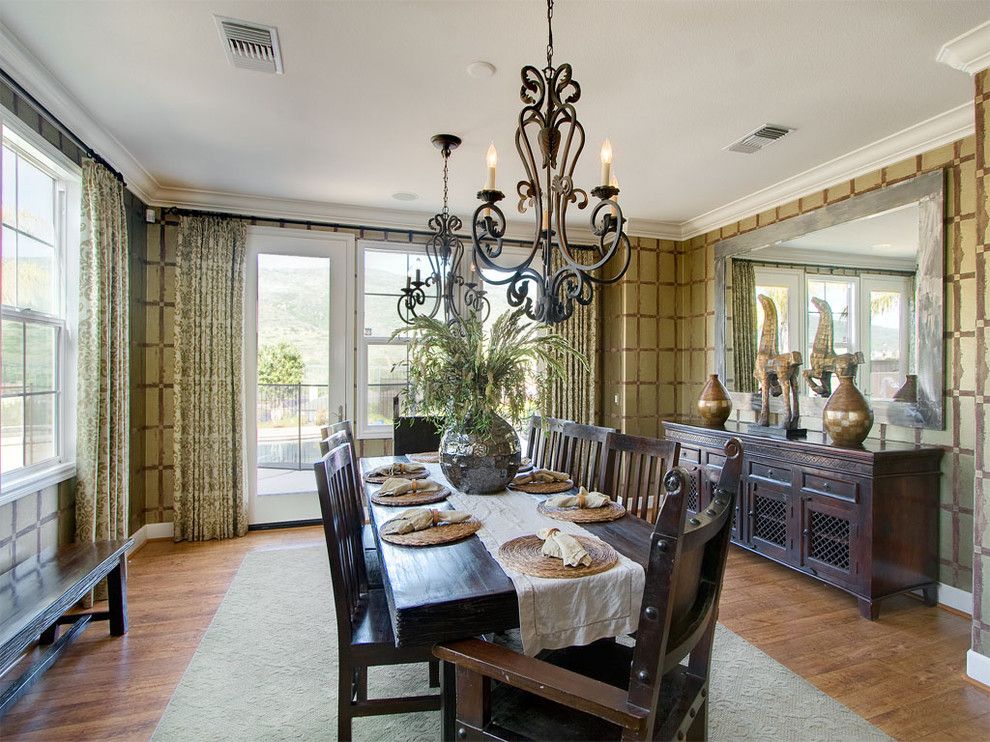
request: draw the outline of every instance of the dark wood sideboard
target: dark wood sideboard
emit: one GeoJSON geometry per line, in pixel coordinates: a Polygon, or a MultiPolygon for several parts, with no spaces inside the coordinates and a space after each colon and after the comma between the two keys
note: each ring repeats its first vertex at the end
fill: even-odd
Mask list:
{"type": "Polygon", "coordinates": [[[861,449],[846,449],[828,445],[823,434],[809,434],[806,440],[781,440],[748,434],[748,425],[729,423],[722,429],[706,428],[699,423],[664,421],[666,436],[681,443],[680,464],[694,474],[688,510],[705,510],[712,496],[712,479],[722,469],[724,442],[732,435],[742,440],[744,451],[743,470],[731,537],[735,544],[849,592],[858,599],[861,616],[874,621],[879,616],[878,600],[910,590],[921,589],[928,606],[937,602],[940,460],[944,451],[938,447],[867,440],[861,449]]]}

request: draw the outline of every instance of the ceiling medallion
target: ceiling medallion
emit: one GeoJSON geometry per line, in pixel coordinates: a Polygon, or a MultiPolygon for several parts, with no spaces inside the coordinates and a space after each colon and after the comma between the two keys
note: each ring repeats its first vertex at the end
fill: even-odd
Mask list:
{"type": "Polygon", "coordinates": [[[460,323],[463,313],[477,314],[484,320],[491,310],[483,284],[474,278],[476,271],[473,261],[470,266],[470,278],[465,280],[461,265],[465,252],[463,241],[456,234],[462,227],[462,220],[449,212],[448,197],[448,163],[451,152],[461,144],[461,138],[448,134],[438,134],[430,140],[441,152],[443,159],[443,206],[441,211],[430,218],[428,225],[431,235],[425,247],[431,273],[423,281],[420,269],[416,268],[415,277],[408,276],[397,303],[399,317],[408,325],[423,316],[434,318],[442,308],[444,321],[448,324],[460,323]]]}
{"type": "Polygon", "coordinates": [[[575,186],[572,175],[585,143],[585,133],[574,106],[580,97],[580,87],[573,77],[570,63],[553,67],[552,0],[547,1],[548,38],[546,67],[542,71],[529,64],[521,69],[521,99],[524,105],[520,113],[515,138],[516,147],[527,176],[517,184],[518,208],[520,214],[534,208],[536,229],[526,257],[515,265],[499,264],[507,222],[497,203],[506,197],[495,185],[497,156],[493,143],[487,154],[488,178],[485,188],[477,194],[482,203],[475,211],[472,223],[472,239],[477,265],[499,273],[481,273],[486,283],[505,287],[509,306],[524,307],[528,318],[550,324],[562,323],[572,316],[576,304],[587,305],[593,300],[594,285],[612,284],[621,279],[629,265],[631,250],[618,200],[619,188],[611,176],[612,152],[607,138],[601,148],[602,183],[590,192],[598,201],[591,213],[591,227],[598,244],[588,247],[571,246],[567,233],[566,216],[569,205],[584,210],[589,202],[588,192],[575,186]],[[580,261],[578,252],[590,256],[580,261]]]}

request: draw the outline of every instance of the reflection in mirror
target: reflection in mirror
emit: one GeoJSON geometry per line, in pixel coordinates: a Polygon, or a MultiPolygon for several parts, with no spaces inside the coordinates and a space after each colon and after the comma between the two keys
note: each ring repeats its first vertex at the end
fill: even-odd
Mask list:
{"type": "Polygon", "coordinates": [[[910,181],[873,192],[721,242],[716,250],[717,314],[716,320],[718,368],[730,393],[752,395],[754,409],[760,404],[754,368],[765,317],[759,295],[770,298],[778,315],[777,335],[780,352],[800,352],[803,361],[799,384],[802,414],[816,414],[838,384],[838,376],[851,375],[882,423],[942,427],[942,300],[943,242],[941,173],[930,173],[910,181]]]}

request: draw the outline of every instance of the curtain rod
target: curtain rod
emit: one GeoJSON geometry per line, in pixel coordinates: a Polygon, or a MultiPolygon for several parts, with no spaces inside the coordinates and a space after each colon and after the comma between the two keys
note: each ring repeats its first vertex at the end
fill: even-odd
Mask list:
{"type": "Polygon", "coordinates": [[[64,136],[68,138],[89,157],[104,167],[126,187],[126,182],[122,174],[94,150],[77,136],[30,93],[4,70],[0,68],[0,78],[13,89],[21,97],[25,99],[64,136]]]}
{"type": "MultiPolygon", "coordinates": [[[[435,235],[432,231],[403,228],[392,228],[363,224],[353,224],[324,221],[303,220],[299,219],[255,216],[228,212],[201,210],[178,207],[166,207],[162,209],[162,215],[191,216],[203,216],[250,221],[263,221],[311,227],[325,227],[355,229],[365,229],[384,232],[391,232],[430,237],[435,235]]],[[[503,242],[513,245],[530,246],[531,242],[525,240],[510,238],[505,238],[503,242]]],[[[592,246],[576,245],[571,250],[582,251],[596,251],[592,246]]],[[[470,241],[470,235],[457,235],[461,239],[470,241]]]]}

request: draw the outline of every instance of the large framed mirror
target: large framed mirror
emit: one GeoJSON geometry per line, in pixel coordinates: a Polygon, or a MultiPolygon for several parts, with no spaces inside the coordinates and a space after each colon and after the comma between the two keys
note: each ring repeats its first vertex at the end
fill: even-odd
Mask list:
{"type": "MultiPolygon", "coordinates": [[[[717,369],[737,408],[759,410],[761,401],[753,370],[764,327],[765,296],[777,311],[777,340],[780,352],[799,351],[803,359],[800,387],[802,417],[819,416],[828,396],[837,386],[836,373],[854,369],[856,385],[868,400],[878,423],[939,429],[943,427],[943,385],[944,173],[934,171],[721,241],[715,246],[716,302],[715,341],[717,369]]],[[[771,411],[776,413],[779,400],[771,400],[771,411]]]]}

